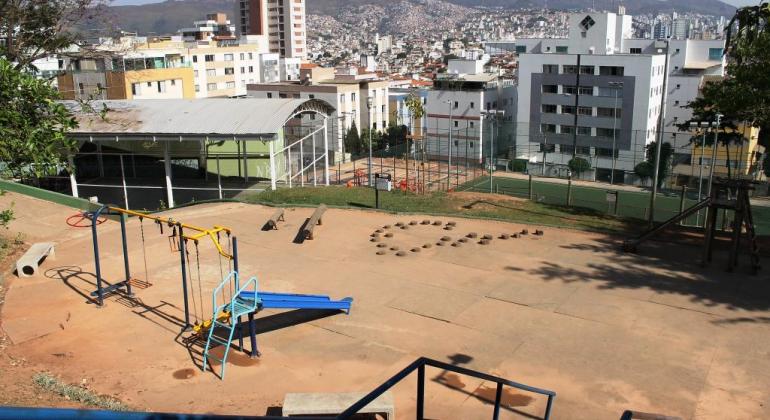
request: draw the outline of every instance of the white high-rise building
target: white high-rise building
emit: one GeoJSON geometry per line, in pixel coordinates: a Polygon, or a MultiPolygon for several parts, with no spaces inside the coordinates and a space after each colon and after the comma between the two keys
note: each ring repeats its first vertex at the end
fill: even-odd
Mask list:
{"type": "Polygon", "coordinates": [[[239,10],[238,25],[241,35],[268,35],[270,52],[279,54],[283,58],[298,58],[302,60],[306,59],[307,55],[305,7],[305,0],[239,0],[238,5],[239,10]]]}

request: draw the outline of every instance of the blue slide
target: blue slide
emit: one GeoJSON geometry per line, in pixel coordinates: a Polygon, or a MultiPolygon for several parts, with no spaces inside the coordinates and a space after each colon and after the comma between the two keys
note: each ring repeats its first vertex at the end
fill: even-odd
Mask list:
{"type": "Polygon", "coordinates": [[[258,309],[317,309],[340,310],[349,313],[353,299],[348,297],[336,301],[332,300],[327,295],[312,295],[262,292],[242,291],[238,296],[239,299],[253,301],[256,294],[258,309]]]}

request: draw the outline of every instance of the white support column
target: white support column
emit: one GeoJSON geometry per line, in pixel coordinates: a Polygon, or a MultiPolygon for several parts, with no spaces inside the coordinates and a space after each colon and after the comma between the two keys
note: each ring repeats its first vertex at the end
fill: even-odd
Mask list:
{"type": "Polygon", "coordinates": [[[164,142],[164,162],[165,176],[167,196],[168,208],[172,208],[175,207],[173,196],[172,179],[172,174],[170,154],[170,146],[169,142],[164,142]]]}
{"type": "Polygon", "coordinates": [[[274,145],[275,139],[268,141],[269,147],[269,159],[270,171],[271,185],[271,189],[275,191],[276,189],[276,174],[274,149],[274,145]]]}
{"type": "Polygon", "coordinates": [[[99,143],[96,144],[97,158],[97,165],[100,178],[104,178],[105,174],[104,169],[104,164],[102,152],[102,145],[99,143]]]}
{"type": "Polygon", "coordinates": [[[304,163],[304,153],[303,146],[304,140],[299,141],[300,151],[300,175],[301,187],[304,187],[305,170],[304,163]]]}
{"type": "Polygon", "coordinates": [[[316,135],[315,130],[312,135],[312,146],[313,152],[312,156],[313,178],[313,186],[317,186],[317,182],[316,161],[316,135]]]}
{"type": "Polygon", "coordinates": [[[217,153],[216,160],[217,175],[218,195],[220,200],[224,199],[223,198],[221,179],[220,164],[220,157],[217,153]]]}
{"type": "Polygon", "coordinates": [[[285,150],[287,150],[288,158],[288,170],[284,171],[287,175],[287,179],[289,187],[290,188],[292,188],[292,166],[293,164],[291,152],[291,147],[285,150]]]}
{"type": "Polygon", "coordinates": [[[74,159],[72,155],[68,156],[69,174],[70,181],[71,185],[72,195],[74,197],[79,197],[78,185],[76,180],[75,169],[74,159]]]}
{"type": "Polygon", "coordinates": [[[328,186],[330,185],[329,176],[329,159],[328,152],[329,154],[328,141],[328,133],[327,129],[328,123],[328,117],[324,115],[324,128],[323,132],[324,140],[324,167],[325,185],[328,186]]]}
{"type": "Polygon", "coordinates": [[[247,147],[248,141],[246,140],[241,140],[243,144],[243,154],[244,160],[243,158],[244,166],[244,174],[245,182],[249,182],[248,163],[248,156],[247,147]]]}
{"type": "Polygon", "coordinates": [[[124,199],[124,203],[125,209],[129,209],[129,205],[127,191],[127,186],[125,176],[124,163],[123,158],[123,154],[119,154],[120,162],[121,176],[124,199]]]}

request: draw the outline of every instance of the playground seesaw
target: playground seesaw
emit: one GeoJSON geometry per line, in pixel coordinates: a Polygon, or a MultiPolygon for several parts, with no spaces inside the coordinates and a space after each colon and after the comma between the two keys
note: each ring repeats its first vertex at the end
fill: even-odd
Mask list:
{"type": "Polygon", "coordinates": [[[330,296],[263,292],[259,292],[256,277],[252,277],[241,286],[238,271],[231,271],[213,291],[212,302],[213,314],[204,351],[203,370],[207,370],[208,362],[212,359],[221,362],[220,378],[224,379],[227,358],[236,328],[239,324],[238,319],[245,314],[249,319],[249,333],[251,341],[252,356],[259,356],[256,344],[256,332],[254,315],[259,311],[265,309],[288,309],[337,310],[349,313],[353,299],[349,297],[339,300],[331,300],[330,296]],[[211,353],[212,348],[220,345],[225,347],[221,358],[211,353]],[[215,333],[216,326],[227,330],[227,339],[223,339],[215,333]],[[227,290],[235,291],[228,298],[227,290]],[[223,313],[230,314],[226,317],[217,316],[223,313]],[[223,300],[220,304],[218,297],[222,296],[223,300]]]}

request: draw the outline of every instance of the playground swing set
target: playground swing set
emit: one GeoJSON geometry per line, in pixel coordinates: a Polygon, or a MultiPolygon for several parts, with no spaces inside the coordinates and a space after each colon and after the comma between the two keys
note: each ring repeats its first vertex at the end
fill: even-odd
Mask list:
{"type": "MultiPolygon", "coordinates": [[[[96,290],[91,293],[100,308],[104,305],[104,299],[107,295],[120,292],[133,297],[132,284],[150,286],[147,269],[146,239],[144,232],[144,219],[153,220],[163,234],[163,225],[172,230],[169,239],[171,252],[179,252],[184,306],[184,320],[183,331],[190,331],[199,336],[207,335],[202,368],[205,372],[211,358],[221,362],[220,379],[224,379],[226,360],[237,327],[240,350],[243,349],[242,317],[247,315],[252,357],[260,356],[256,340],[255,314],[264,309],[297,309],[333,310],[349,313],[353,300],[349,297],[339,300],[331,300],[329,296],[277,293],[257,291],[257,277],[252,277],[241,286],[239,271],[237,239],[230,228],[218,225],[208,229],[183,223],[172,218],[165,218],[113,206],[105,205],[96,210],[82,213],[83,217],[90,221],[95,264],[96,290]],[[117,216],[120,224],[121,240],[124,268],[124,279],[111,285],[102,277],[98,236],[98,226],[111,216],[117,216]],[[212,291],[212,312],[210,319],[204,319],[204,298],[201,275],[199,241],[209,237],[219,254],[221,283],[212,291]],[[145,282],[132,278],[129,261],[127,229],[127,219],[131,216],[138,218],[145,272],[145,282]],[[188,240],[195,246],[195,261],[197,276],[193,278],[188,240]],[[190,308],[188,298],[188,284],[192,286],[193,281],[197,283],[197,299],[195,287],[190,287],[189,295],[192,299],[194,323],[190,323],[190,308]],[[225,346],[221,357],[211,354],[212,347],[225,346]],[[226,276],[223,270],[222,258],[228,259],[228,270],[226,276]],[[222,245],[221,236],[224,232],[227,239],[227,250],[222,245]],[[217,335],[216,329],[224,329],[227,334],[217,335]]],[[[73,225],[85,227],[82,220],[73,225]]]]}

